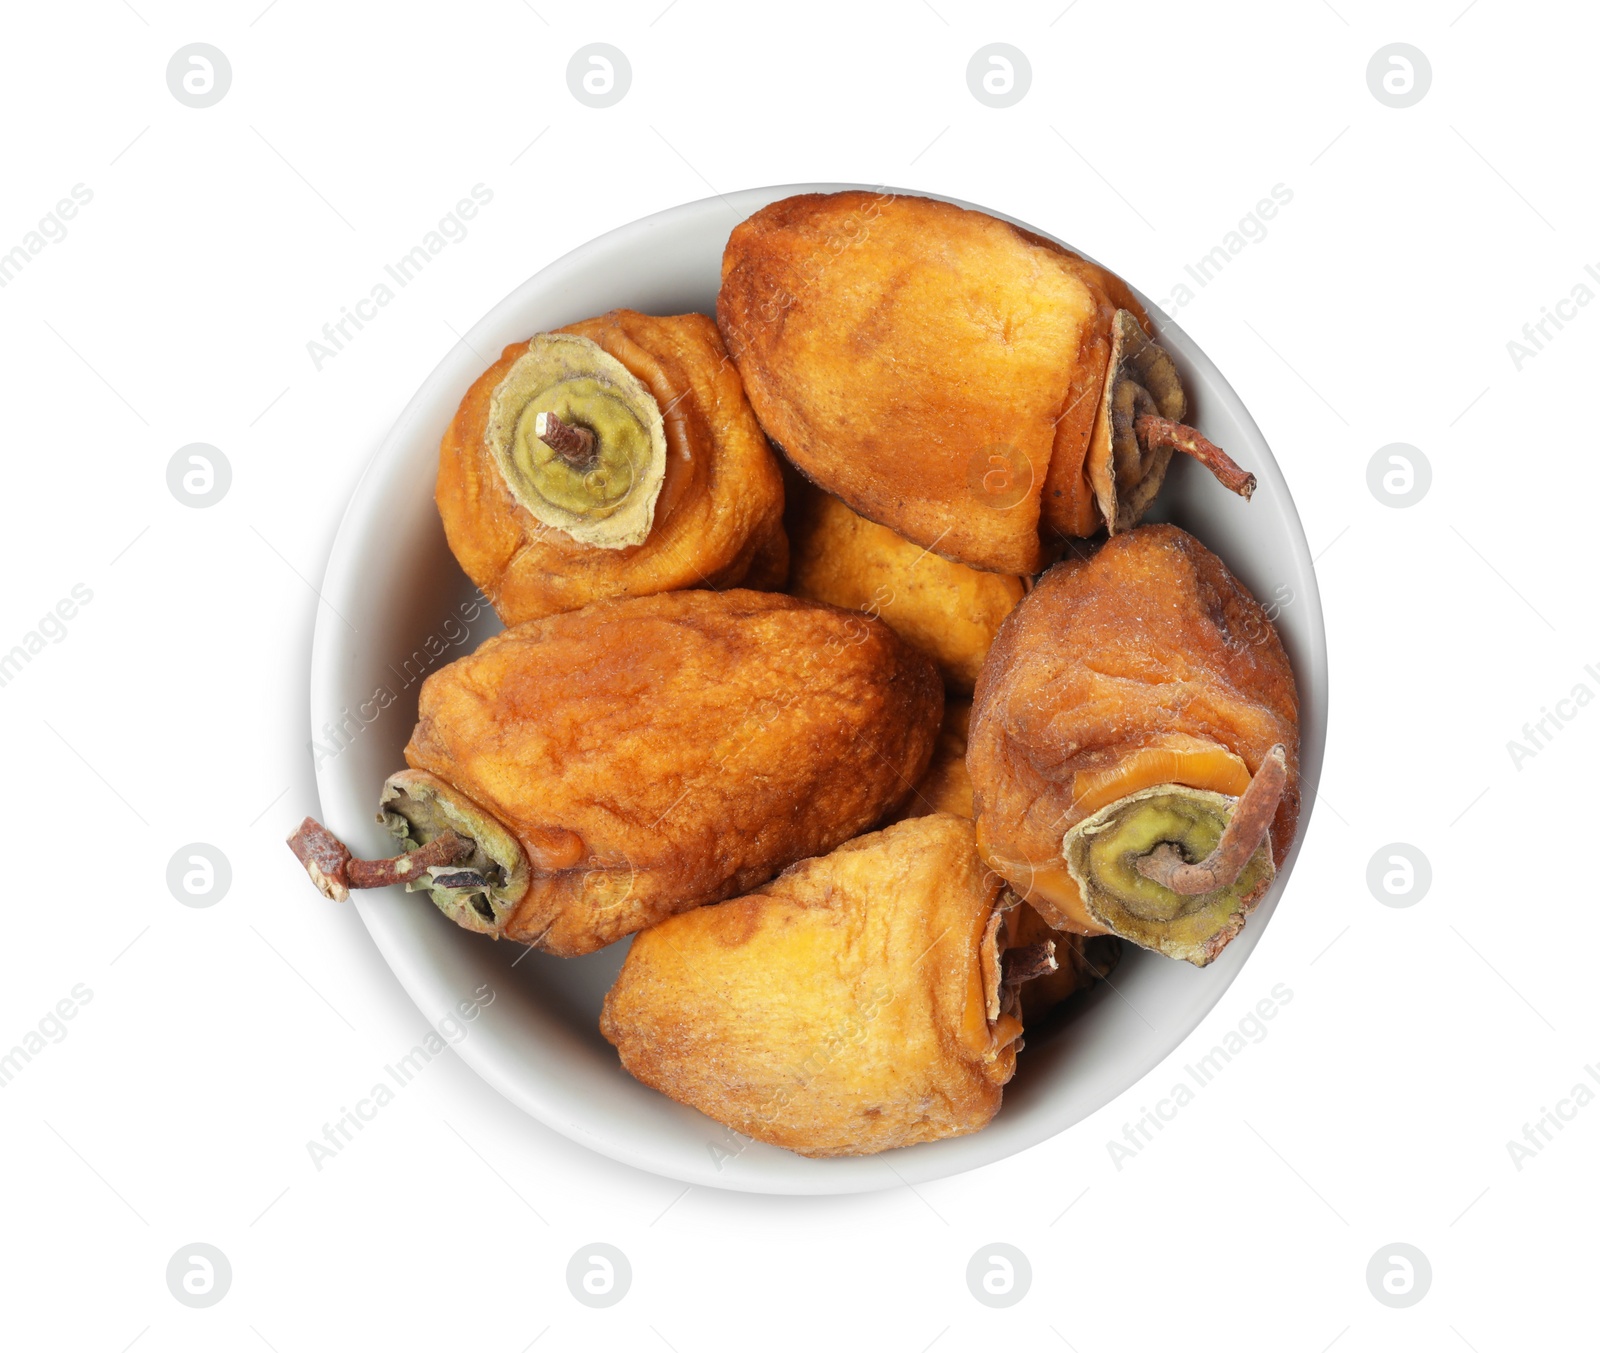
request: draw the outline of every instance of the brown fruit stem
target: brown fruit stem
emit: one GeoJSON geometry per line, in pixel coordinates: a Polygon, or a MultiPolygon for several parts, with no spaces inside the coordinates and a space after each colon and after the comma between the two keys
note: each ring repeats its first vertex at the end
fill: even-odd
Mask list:
{"type": "Polygon", "coordinates": [[[1134,434],[1144,450],[1166,446],[1189,455],[1205,466],[1224,487],[1248,500],[1257,486],[1256,476],[1244,470],[1223,450],[1192,427],[1158,415],[1146,414],[1134,419],[1134,434]]]}
{"type": "Polygon", "coordinates": [[[1059,965],[1055,955],[1055,944],[1053,940],[1046,940],[1042,942],[1009,948],[1002,956],[1003,984],[1017,985],[1056,971],[1059,965]]]}
{"type": "Polygon", "coordinates": [[[565,423],[554,412],[541,412],[535,417],[534,434],[574,469],[582,471],[591,468],[596,458],[596,436],[592,430],[578,425],[565,423]]]}
{"type": "Polygon", "coordinates": [[[1280,743],[1271,749],[1237,803],[1216,847],[1205,859],[1190,865],[1175,844],[1164,842],[1135,863],[1138,873],[1181,895],[1197,896],[1231,886],[1260,846],[1275,815],[1287,782],[1286,748],[1280,743]]]}
{"type": "Polygon", "coordinates": [[[448,830],[419,848],[395,857],[378,860],[355,860],[346,846],[323,825],[308,816],[286,842],[321,893],[333,900],[346,901],[350,889],[378,888],[414,880],[430,867],[456,864],[473,854],[474,842],[448,830]]]}

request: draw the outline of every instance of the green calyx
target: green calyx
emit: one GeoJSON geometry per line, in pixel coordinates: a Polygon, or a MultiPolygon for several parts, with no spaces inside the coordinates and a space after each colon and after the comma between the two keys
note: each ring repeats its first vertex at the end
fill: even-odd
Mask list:
{"type": "Polygon", "coordinates": [[[1063,854],[1090,916],[1108,931],[1141,946],[1204,967],[1240,932],[1247,916],[1276,876],[1269,833],[1230,884],[1191,896],[1176,892],[1142,873],[1138,863],[1167,844],[1192,865],[1206,859],[1216,850],[1239,800],[1213,792],[1168,783],[1139,791],[1104,807],[1072,828],[1063,839],[1063,854]]]}
{"type": "Polygon", "coordinates": [[[650,391],[616,359],[591,340],[570,334],[537,334],[493,392],[485,438],[513,498],[539,521],[591,546],[618,549],[642,544],[650,532],[666,466],[666,441],[661,411],[650,391]],[[548,434],[540,415],[554,415],[563,429],[576,429],[581,446],[548,434]]]}
{"type": "Polygon", "coordinates": [[[424,771],[407,770],[390,776],[382,790],[378,820],[408,851],[417,849],[447,830],[472,841],[472,854],[456,863],[427,868],[425,876],[406,883],[406,891],[425,891],[447,917],[465,928],[499,937],[529,885],[529,867],[522,847],[497,819],[440,779],[424,771]]]}

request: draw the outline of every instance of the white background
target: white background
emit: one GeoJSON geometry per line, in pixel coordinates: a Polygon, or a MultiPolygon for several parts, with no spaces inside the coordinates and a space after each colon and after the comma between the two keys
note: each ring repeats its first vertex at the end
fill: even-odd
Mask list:
{"type": "Polygon", "coordinates": [[[1593,769],[1600,708],[1588,706],[1519,770],[1506,743],[1600,665],[1592,595],[1597,305],[1582,310],[1518,371],[1506,344],[1596,268],[1592,10],[1491,1],[1280,0],[1254,5],[827,3],[787,6],[489,0],[433,7],[98,0],[7,8],[0,77],[6,148],[0,250],[11,248],[79,182],[94,199],[0,291],[7,514],[0,652],[81,583],[93,597],[1,692],[10,873],[0,984],[0,1052],[84,983],[93,997],[0,1093],[6,1172],[0,1290],[8,1346],[70,1349],[640,1348],[1141,1348],[1495,1350],[1591,1346],[1598,1106],[1586,1107],[1519,1170],[1506,1146],[1598,1064],[1593,769]],[[1273,442],[1317,554],[1334,680],[1326,775],[1291,887],[1241,978],[1190,1041],[1132,1091],[1056,1140],[966,1177],[846,1199],[767,1199],[684,1187],[609,1163],[519,1114],[447,1054],[319,1172],[306,1146],[427,1031],[355,916],[314,896],[281,840],[314,803],[304,692],[317,581],[357,472],[425,374],[481,313],[534,270],[611,226],[718,190],[821,178],[928,189],[988,204],[1071,240],[1160,300],[1279,183],[1294,199],[1177,317],[1225,372],[1273,442]],[[478,182],[494,194],[469,231],[319,372],[306,347],[478,182]],[[1279,982],[1294,994],[1268,1031],[1122,1169],[1106,1147],[1279,982]],[[634,1268],[624,1301],[592,1311],[568,1294],[567,1259],[594,1240],[619,1246],[634,1268]],[[614,108],[585,108],[567,90],[567,59],[594,40],[627,53],[633,86],[614,108]],[[1033,1289],[1010,1310],[987,1309],[966,1288],[968,1258],[997,1241],[1030,1257],[1033,1289]],[[190,441],[221,447],[234,479],[219,505],[196,511],[167,491],[166,463],[190,441]],[[168,1293],[168,1258],[197,1240],[222,1249],[234,1274],[221,1303],[194,1311],[168,1293]],[[212,108],[183,107],[167,89],[168,57],[197,40],[227,53],[233,84],[212,108]],[[1432,861],[1433,887],[1415,907],[1381,907],[1365,884],[1369,858],[1398,840],[1432,861]],[[231,861],[232,889],[210,909],[178,905],[164,874],[185,843],[210,842],[231,861]],[[994,110],[968,92],[966,62],[991,41],[1020,47],[1033,67],[1026,98],[994,110]],[[1395,1311],[1368,1292],[1368,1259],[1395,1241],[1420,1247],[1434,1271],[1425,1299],[1395,1311]],[[1422,448],[1434,479],[1419,505],[1395,510],[1368,491],[1367,462],[1391,441],[1422,448]],[[1433,67],[1426,97],[1395,110],[1368,91],[1368,58],[1393,41],[1420,47],[1433,67]]]}

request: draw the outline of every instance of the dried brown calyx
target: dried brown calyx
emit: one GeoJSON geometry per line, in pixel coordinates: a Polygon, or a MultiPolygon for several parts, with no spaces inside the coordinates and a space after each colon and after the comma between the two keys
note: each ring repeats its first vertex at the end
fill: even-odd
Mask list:
{"type": "Polygon", "coordinates": [[[536,334],[494,390],[484,437],[504,480],[516,501],[539,521],[591,546],[619,549],[642,544],[649,535],[666,468],[666,442],[662,413],[653,395],[620,361],[589,339],[571,333],[536,334]]]}
{"type": "Polygon", "coordinates": [[[377,860],[357,860],[338,838],[309,816],[287,842],[323,895],[337,901],[347,900],[350,890],[404,884],[408,891],[427,891],[441,911],[462,927],[498,937],[529,884],[529,869],[522,847],[506,828],[484,809],[426,771],[404,771],[391,776],[384,786],[377,820],[407,849],[401,855],[377,860]]]}
{"type": "Polygon", "coordinates": [[[1021,1052],[1027,985],[1057,973],[1061,965],[1055,938],[1021,940],[1022,935],[1033,931],[1015,923],[1026,907],[1019,897],[1008,888],[1002,891],[987,922],[980,948],[980,965],[986,1017],[995,1033],[996,1046],[1011,1046],[1014,1052],[1021,1052]]]}
{"type": "Polygon", "coordinates": [[[1136,526],[1160,490],[1173,453],[1180,450],[1203,463],[1226,488],[1248,499],[1256,487],[1255,477],[1237,465],[1222,449],[1182,421],[1187,405],[1181,381],[1170,355],[1147,334],[1133,313],[1118,309],[1113,320],[1112,349],[1100,413],[1092,435],[1086,468],[1103,519],[1112,534],[1136,526]]]}
{"type": "Polygon", "coordinates": [[[1044,1022],[1069,999],[1107,977],[1119,960],[1123,942],[1114,935],[1083,935],[1053,930],[1031,904],[1023,904],[1012,912],[1008,921],[1009,945],[1005,958],[1008,969],[1014,971],[1023,1022],[1030,1029],[1044,1022]],[[1049,944],[1053,971],[1036,961],[1040,946],[1049,944]]]}
{"type": "Polygon", "coordinates": [[[1287,782],[1287,753],[1280,744],[1269,752],[1243,795],[1236,797],[1174,784],[1155,786],[1118,799],[1077,824],[1063,839],[1063,854],[1090,917],[1109,932],[1159,952],[1205,967],[1239,933],[1247,916],[1275,876],[1269,829],[1287,782]]]}
{"type": "Polygon", "coordinates": [[[1059,966],[1055,951],[1056,947],[1053,939],[1007,949],[1002,956],[1003,984],[1017,985],[1056,972],[1059,966]]]}

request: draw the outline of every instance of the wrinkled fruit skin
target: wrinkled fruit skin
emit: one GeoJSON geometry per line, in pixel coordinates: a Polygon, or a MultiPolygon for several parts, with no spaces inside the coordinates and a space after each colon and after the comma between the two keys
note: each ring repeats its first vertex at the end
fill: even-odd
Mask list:
{"type": "Polygon", "coordinates": [[[1087,559],[1069,558],[1049,571],[1002,627],[976,690],[967,757],[974,793],[981,853],[1054,927],[1093,932],[1053,894],[1066,872],[1061,852],[1064,833],[1092,811],[1075,791],[1076,778],[1111,774],[1148,749],[1216,745],[1253,775],[1274,743],[1288,748],[1288,784],[1271,828],[1274,862],[1281,867],[1293,840],[1300,810],[1298,703],[1293,674],[1280,640],[1262,608],[1211,551],[1187,533],[1171,525],[1147,525],[1112,538],[1087,559]]]}
{"type": "Polygon", "coordinates": [[[752,895],[674,918],[638,937],[605,1004],[600,1026],[630,1073],[646,1084],[750,1137],[810,1156],[859,1155],[977,1131],[993,1118],[1012,1073],[1020,1025],[1008,1014],[991,1021],[983,971],[996,961],[983,939],[1003,888],[975,856],[970,822],[943,814],[914,819],[852,841],[825,857],[806,860],[752,895]]]}
{"type": "Polygon", "coordinates": [[[970,819],[974,817],[972,782],[965,763],[971,707],[971,701],[947,698],[941,727],[928,768],[911,793],[892,815],[893,820],[903,820],[936,812],[946,812],[970,819]]]}
{"type": "Polygon", "coordinates": [[[848,192],[790,197],[770,205],[734,228],[725,251],[717,320],[762,426],[808,477],[865,516],[969,566],[1015,575],[1037,572],[1051,556],[1054,535],[1090,535],[1102,524],[1084,465],[1103,399],[1116,310],[1127,309],[1148,329],[1146,313],[1120,279],[1051,242],[988,215],[924,198],[848,192]]]}
{"type": "Polygon", "coordinates": [[[1025,593],[1023,579],[975,569],[946,559],[857,514],[839,499],[806,485],[789,506],[787,517],[791,549],[790,590],[792,594],[879,616],[899,634],[935,658],[950,690],[970,695],[998,628],[1025,593]]]}
{"type": "Polygon", "coordinates": [[[787,570],[787,542],[782,529],[783,485],[777,462],[744,396],[742,386],[711,320],[697,313],[659,318],[621,309],[556,331],[588,338],[613,356],[648,388],[662,410],[668,461],[650,535],[642,544],[617,550],[586,545],[542,523],[516,501],[484,440],[494,391],[528,344],[513,344],[468,390],[442,442],[435,497],[451,549],[470,579],[486,594],[507,626],[577,608],[597,599],[653,594],[687,587],[778,586],[787,570]]]}
{"type": "Polygon", "coordinates": [[[429,677],[422,687],[418,723],[406,751],[407,764],[433,773],[507,825],[529,857],[530,883],[501,933],[560,955],[585,954],[675,913],[756,887],[797,859],[827,851],[878,821],[924,772],[940,722],[943,690],[932,662],[879,622],[778,594],[741,590],[689,591],[608,602],[517,626],[429,677]]]}

